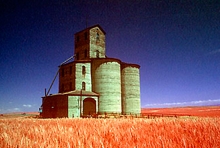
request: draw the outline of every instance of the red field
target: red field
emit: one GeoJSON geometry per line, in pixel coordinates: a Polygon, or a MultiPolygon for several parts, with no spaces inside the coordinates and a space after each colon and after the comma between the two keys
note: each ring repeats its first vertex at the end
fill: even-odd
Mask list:
{"type": "Polygon", "coordinates": [[[150,114],[155,115],[169,115],[186,116],[192,116],[209,117],[220,117],[220,106],[207,106],[205,107],[190,107],[168,108],[162,108],[146,109],[142,109],[142,113],[150,114]]]}
{"type": "Polygon", "coordinates": [[[174,117],[166,117],[151,119],[142,118],[124,119],[123,118],[117,119],[42,119],[28,118],[33,115],[24,114],[19,116],[7,115],[0,116],[0,148],[7,148],[16,147],[23,148],[27,148],[31,147],[36,148],[48,148],[65,147],[70,148],[74,147],[79,148],[105,148],[130,147],[143,148],[147,147],[150,148],[154,147],[179,148],[187,147],[212,148],[219,147],[220,143],[220,126],[219,107],[215,107],[211,108],[195,108],[189,109],[184,108],[186,110],[192,110],[187,112],[183,112],[183,108],[166,109],[144,109],[144,113],[172,114],[174,113],[192,115],[190,116],[174,117]],[[210,117],[194,117],[193,115],[207,116],[210,115],[210,117]],[[203,112],[203,115],[198,113],[203,112]],[[199,111],[204,110],[206,111],[199,111]],[[217,116],[219,117],[212,117],[217,116]]]}

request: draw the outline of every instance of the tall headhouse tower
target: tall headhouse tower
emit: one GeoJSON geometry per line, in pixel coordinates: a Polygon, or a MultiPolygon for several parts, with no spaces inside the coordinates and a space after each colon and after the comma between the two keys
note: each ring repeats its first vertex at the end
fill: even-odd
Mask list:
{"type": "Polygon", "coordinates": [[[138,115],[141,113],[140,98],[140,75],[139,71],[140,65],[125,63],[118,59],[107,57],[105,51],[105,31],[99,25],[95,25],[79,32],[74,35],[74,41],[75,45],[74,52],[74,61],[60,65],[59,68],[59,93],[42,97],[42,115],[44,118],[63,117],[78,117],[96,114],[106,114],[110,113],[127,114],[133,114],[138,115]]]}

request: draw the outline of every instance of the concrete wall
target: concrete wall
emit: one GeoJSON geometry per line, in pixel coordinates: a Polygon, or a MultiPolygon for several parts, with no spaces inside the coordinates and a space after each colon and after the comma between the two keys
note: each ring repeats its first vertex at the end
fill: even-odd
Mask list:
{"type": "Polygon", "coordinates": [[[96,109],[95,113],[98,113],[98,97],[96,96],[88,96],[90,95],[84,96],[77,96],[59,95],[55,95],[53,96],[49,96],[42,98],[44,99],[43,104],[43,110],[42,114],[43,118],[61,118],[66,117],[71,118],[80,117],[80,115],[83,115],[83,101],[88,98],[91,98],[95,100],[96,109]]]}
{"type": "Polygon", "coordinates": [[[68,118],[79,117],[80,117],[80,97],[78,96],[68,96],[68,118]]]}
{"type": "Polygon", "coordinates": [[[135,65],[135,66],[127,64],[124,64],[122,70],[122,80],[121,78],[122,86],[122,106],[123,114],[139,114],[141,113],[140,98],[140,82],[139,71],[139,67],[135,65]]]}
{"type": "Polygon", "coordinates": [[[91,63],[89,62],[87,63],[76,63],[75,68],[76,68],[75,77],[75,89],[77,90],[81,90],[82,88],[82,82],[85,82],[85,89],[86,91],[90,91],[92,90],[91,73],[91,63]],[[85,67],[84,72],[83,71],[83,66],[85,67]]]}
{"type": "Polygon", "coordinates": [[[99,58],[105,58],[105,33],[99,25],[97,25],[92,27],[91,27],[79,32],[75,34],[74,38],[75,48],[74,50],[75,60],[83,60],[93,58],[97,58],[97,50],[99,54],[99,58]]]}
{"type": "Polygon", "coordinates": [[[95,27],[91,29],[90,30],[90,58],[101,58],[105,58],[105,36],[104,32],[101,31],[99,27],[95,27]],[[98,53],[98,57],[97,56],[98,53]]]}
{"type": "Polygon", "coordinates": [[[68,118],[79,117],[84,114],[83,111],[83,101],[88,98],[91,98],[95,100],[96,102],[96,114],[98,111],[98,97],[96,96],[68,96],[68,118]]]}
{"type": "Polygon", "coordinates": [[[120,113],[122,112],[121,105],[121,80],[120,65],[120,61],[116,59],[95,59],[93,62],[92,69],[93,73],[93,91],[98,93],[100,94],[99,101],[99,112],[102,113],[106,113],[104,112],[111,113],[120,113]]]}

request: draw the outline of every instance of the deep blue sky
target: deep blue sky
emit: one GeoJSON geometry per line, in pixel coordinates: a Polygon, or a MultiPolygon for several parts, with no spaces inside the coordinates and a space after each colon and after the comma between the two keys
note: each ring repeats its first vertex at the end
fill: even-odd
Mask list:
{"type": "MultiPolygon", "coordinates": [[[[103,0],[95,0],[91,2],[86,1],[62,1],[54,0],[53,2],[44,0],[45,1],[31,0],[23,1],[0,0],[0,62],[1,66],[0,79],[0,113],[19,111],[37,111],[41,104],[41,97],[44,96],[44,88],[48,88],[57,71],[57,66],[73,54],[74,44],[74,34],[86,28],[86,21],[89,27],[99,23],[106,32],[106,49],[108,57],[118,58],[125,62],[139,64],[141,67],[140,71],[141,81],[141,103],[142,107],[159,107],[220,104],[220,2],[217,0],[179,0],[123,0],[119,1],[103,0]]],[[[58,85],[56,81],[50,93],[57,93],[58,89],[58,85]]]]}

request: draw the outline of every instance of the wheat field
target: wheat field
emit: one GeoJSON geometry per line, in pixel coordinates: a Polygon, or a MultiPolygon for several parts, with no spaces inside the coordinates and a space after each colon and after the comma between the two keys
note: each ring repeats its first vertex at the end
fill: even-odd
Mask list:
{"type": "Polygon", "coordinates": [[[216,148],[220,146],[220,122],[219,118],[188,117],[184,118],[167,118],[145,119],[133,118],[135,119],[65,119],[67,118],[59,119],[34,119],[20,118],[0,119],[0,147],[3,148],[65,148],[131,148],[142,148],[146,147],[153,148],[185,148],[195,147],[202,148],[216,148]]]}

